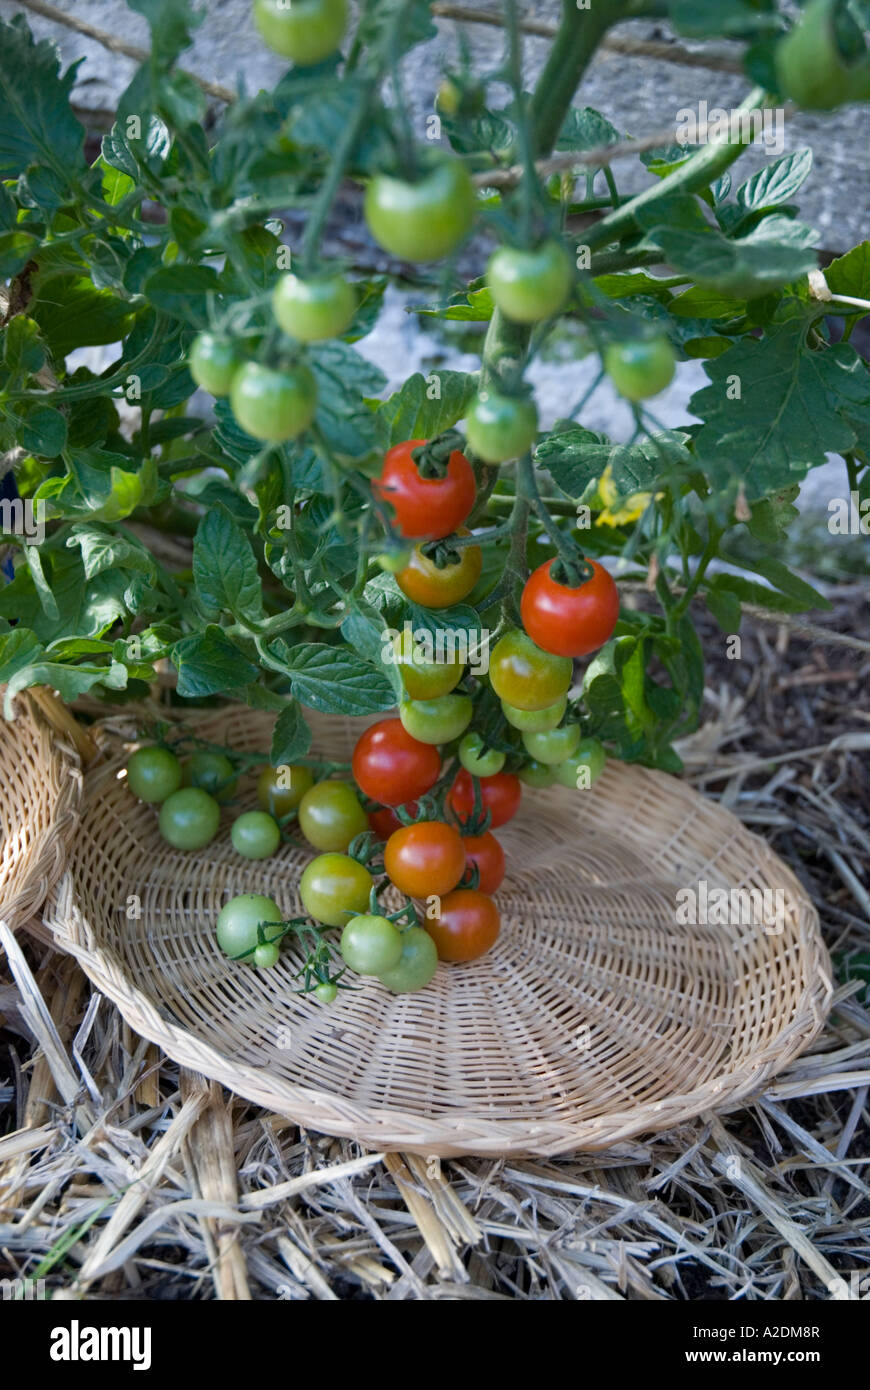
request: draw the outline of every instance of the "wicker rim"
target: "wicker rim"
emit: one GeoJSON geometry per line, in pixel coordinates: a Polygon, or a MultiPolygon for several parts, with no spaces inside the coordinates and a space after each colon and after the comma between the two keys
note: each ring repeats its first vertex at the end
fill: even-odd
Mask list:
{"type": "Polygon", "coordinates": [[[68,846],[77,818],[82,792],[82,776],[79,757],[74,742],[58,730],[50,715],[58,702],[51,692],[38,688],[16,696],[14,720],[0,722],[0,764],[4,772],[3,830],[4,853],[0,876],[0,917],[14,929],[22,925],[37,912],[66,867],[68,846]]]}
{"type": "MultiPolygon", "coordinates": [[[[757,871],[784,885],[797,908],[793,932],[777,958],[778,984],[768,992],[782,992],[783,960],[793,963],[792,982],[799,976],[804,985],[765,1031],[752,1016],[752,1000],[735,1000],[735,1013],[744,1015],[740,1027],[752,1033],[749,1055],[662,1099],[609,1108],[599,1116],[579,1120],[554,1116],[489,1116],[484,1112],[417,1113],[400,1107],[362,1104],[336,1090],[295,1083],[263,1066],[252,1065],[166,1017],[153,997],[138,985],[124,959],[104,939],[78,899],[75,871],[67,872],[53,894],[47,923],[58,946],[76,956],[97,987],[114,1001],[129,1024],[181,1064],[201,1072],[268,1109],[288,1115],[304,1127],[356,1139],[370,1147],[445,1156],[472,1153],[484,1155],[529,1154],[547,1155],[572,1149],[600,1150],[640,1134],[673,1127],[705,1110],[733,1108],[758,1091],[772,1075],[807,1047],[822,1027],[832,991],[829,960],[818,930],[818,915],[795,877],[761,839],[748,832],[735,817],[667,775],[621,765],[610,774],[630,796],[648,796],[663,804],[674,796],[714,821],[721,842],[736,843],[750,854],[757,871]]],[[[126,725],[118,719],[103,727],[97,738],[108,755],[126,725]]],[[[210,717],[207,737],[216,738],[222,716],[210,717]]],[[[336,722],[314,718],[334,739],[336,722]]],[[[745,949],[738,939],[728,943],[736,955],[745,949]]],[[[758,976],[758,967],[751,966],[746,977],[758,976]]],[[[246,711],[246,721],[264,718],[246,711]]]]}

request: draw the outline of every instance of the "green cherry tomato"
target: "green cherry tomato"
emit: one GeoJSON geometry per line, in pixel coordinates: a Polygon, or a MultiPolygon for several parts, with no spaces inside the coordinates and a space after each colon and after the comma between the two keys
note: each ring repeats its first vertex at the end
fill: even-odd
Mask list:
{"type": "Polygon", "coordinates": [[[257,799],[262,810],[279,819],[296,811],[304,795],[314,784],[313,774],[307,767],[287,764],[276,767],[267,766],[262,769],[257,779],[257,799]]]}
{"type": "Polygon", "coordinates": [[[355,790],[348,782],[328,780],[311,787],[303,796],[299,806],[298,817],[300,829],[305,837],[314,848],[325,851],[344,851],[355,837],[368,829],[368,819],[355,790]]]}
{"type": "Polygon", "coordinates": [[[291,368],[275,369],[256,362],[248,362],[238,372],[233,381],[230,398],[233,413],[240,426],[255,439],[271,443],[280,443],[296,437],[307,429],[314,417],[317,400],[316,381],[310,369],[302,363],[291,368]]]}
{"type": "Polygon", "coordinates": [[[552,786],[556,781],[556,769],[552,766],[532,760],[519,769],[518,776],[521,782],[528,786],[535,788],[542,788],[552,786]]]}
{"type": "Polygon", "coordinates": [[[382,248],[400,259],[417,262],[443,259],[464,240],[473,225],[476,201],[474,187],[465,165],[455,157],[440,158],[418,182],[408,182],[382,173],[369,181],[364,198],[364,213],[370,232],[382,248]]]}
{"type": "Polygon", "coordinates": [[[507,722],[513,727],[523,732],[539,732],[557,727],[561,722],[567,708],[567,695],[563,696],[552,704],[536,710],[523,710],[502,700],[502,711],[507,722]]]}
{"type": "Polygon", "coordinates": [[[318,856],[307,865],[300,878],[299,892],[305,910],[314,920],[331,927],[345,926],[351,914],[365,912],[368,905],[373,881],[371,873],[362,865],[345,854],[327,853],[318,856]]]}
{"type": "Polygon", "coordinates": [[[224,754],[207,750],[198,750],[191,754],[183,766],[182,785],[200,788],[221,801],[230,797],[235,789],[237,780],[234,766],[230,759],[224,754]]]}
{"type": "Polygon", "coordinates": [[[393,993],[413,992],[426,986],[435,974],[438,962],[437,948],[431,936],[420,927],[410,927],[401,934],[402,953],[398,963],[391,969],[380,973],[378,978],[383,985],[393,993]]]}
{"type": "Polygon", "coordinates": [[[322,982],[315,987],[314,993],[317,999],[324,1003],[329,1004],[334,1002],[338,994],[338,986],[331,982],[322,982]]]}
{"type": "Polygon", "coordinates": [[[283,330],[298,341],[307,343],[338,337],[345,332],[354,316],[357,305],[356,294],[349,282],[340,275],[330,275],[304,280],[293,274],[286,274],[277,282],[272,302],[275,319],[283,330]]]}
{"type": "Polygon", "coordinates": [[[779,42],[774,53],[777,78],[781,93],[805,109],[829,111],[849,102],[870,99],[870,60],[864,47],[856,43],[856,57],[849,61],[838,40],[837,20],[842,21],[842,10],[838,16],[835,0],[810,0],[799,21],[779,42]]]}
{"type": "Polygon", "coordinates": [[[490,655],[489,679],[493,689],[500,699],[522,710],[541,710],[559,700],[567,691],[571,684],[573,669],[572,660],[544,652],[520,629],[510,629],[497,642],[490,655]]]}
{"type": "Polygon", "coordinates": [[[132,793],[141,800],[150,803],[158,803],[163,801],[180,787],[182,779],[182,767],[177,757],[168,749],[157,747],[143,747],[133,753],[127,765],[127,783],[132,793]]]}
{"type": "Polygon", "coordinates": [[[245,964],[256,965],[255,952],[258,947],[258,926],[263,925],[263,935],[267,944],[273,944],[271,938],[280,939],[282,932],[277,929],[273,932],[270,927],[283,921],[282,914],[274,900],[263,895],[243,894],[233,898],[221,909],[217,921],[217,941],[221,949],[230,957],[243,956],[245,964]]]}
{"type": "Polygon", "coordinates": [[[616,389],[626,398],[636,402],[656,395],[668,385],[673,377],[676,364],[676,356],[670,341],[663,337],[633,342],[614,342],[605,346],[604,365],[616,389]]]}
{"type": "Polygon", "coordinates": [[[491,464],[500,464],[524,455],[534,444],[538,428],[537,407],[531,398],[505,395],[490,389],[479,393],[472,401],[466,417],[466,434],[469,447],[484,461],[491,464]]]}
{"type": "Polygon", "coordinates": [[[490,258],[487,271],[487,282],[495,304],[507,318],[519,323],[533,324],[551,317],[559,311],[569,295],[574,278],[571,260],[562,244],[555,240],[548,240],[535,250],[507,247],[498,248],[490,258]]]}
{"type": "Polygon", "coordinates": [[[234,849],[245,858],[256,860],[268,858],[279,848],[281,837],[279,826],[272,816],[262,811],[250,811],[242,814],[235,819],[231,831],[231,838],[234,849]]]}
{"type": "Polygon", "coordinates": [[[341,42],[347,23],[347,0],[254,0],[254,20],[261,35],[271,49],[299,66],[312,66],[333,54],[341,42]]]}
{"type": "Polygon", "coordinates": [[[558,728],[537,732],[525,732],[522,737],[525,749],[535,762],[552,765],[563,763],[574,755],[580,743],[581,732],[578,725],[565,725],[558,728]]]}
{"type": "Polygon", "coordinates": [[[158,822],[161,835],[173,848],[188,851],[199,849],[209,844],[217,832],[220,820],[220,806],[216,799],[201,789],[192,787],[181,789],[171,794],[162,804],[158,822]]]}
{"type": "Polygon", "coordinates": [[[352,918],[343,928],[340,941],[341,955],[347,967],[361,975],[376,975],[393,968],[399,963],[402,953],[402,933],[385,916],[362,914],[352,918]]]}
{"type": "Polygon", "coordinates": [[[459,758],[463,767],[474,776],[485,777],[493,775],[501,771],[506,761],[506,755],[497,749],[486,746],[480,734],[469,731],[462,739],[459,745],[459,758]]]}
{"type": "Polygon", "coordinates": [[[265,969],[274,967],[278,962],[280,958],[280,951],[277,945],[269,943],[259,945],[255,948],[253,960],[255,967],[265,969]]]}
{"type": "Polygon", "coordinates": [[[463,695],[449,694],[434,699],[418,701],[407,700],[402,702],[399,711],[401,722],[407,733],[420,742],[435,745],[446,743],[462,734],[471,720],[473,707],[470,697],[463,695]]]}
{"type": "Polygon", "coordinates": [[[412,700],[430,700],[449,694],[461,679],[464,668],[463,663],[458,660],[444,662],[430,661],[426,659],[422,646],[414,641],[412,630],[405,628],[393,640],[391,658],[398,668],[405,690],[412,700]]]}
{"type": "Polygon", "coordinates": [[[195,383],[216,397],[224,397],[229,395],[233,380],[243,361],[232,341],[209,332],[201,332],[195,339],[191,347],[188,360],[188,368],[195,383]]]}
{"type": "Polygon", "coordinates": [[[556,767],[556,779],[563,786],[578,789],[584,789],[596,781],[602,772],[606,762],[606,753],[600,742],[593,738],[587,738],[582,740],[574,754],[556,767]]]}

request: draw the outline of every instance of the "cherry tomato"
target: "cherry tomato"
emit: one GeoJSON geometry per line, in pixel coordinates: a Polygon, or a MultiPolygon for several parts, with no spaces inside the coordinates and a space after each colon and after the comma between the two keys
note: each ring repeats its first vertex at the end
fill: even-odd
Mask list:
{"type": "Polygon", "coordinates": [[[500,928],[500,915],[492,899],[478,890],[458,889],[441,899],[438,915],[432,918],[427,916],[426,929],[434,940],[439,959],[454,963],[468,962],[484,955],[495,944],[500,928]]]}
{"type": "Polygon", "coordinates": [[[639,401],[656,395],[668,385],[673,377],[676,364],[676,355],[670,342],[665,336],[650,339],[627,342],[614,342],[607,345],[604,354],[604,365],[616,389],[629,400],[639,401]]]}
{"type": "Polygon", "coordinates": [[[283,0],[254,0],[254,20],[261,35],[272,50],[299,66],[313,66],[331,55],[340,43],[345,31],[347,20],[347,0],[283,0]]]}
{"type": "Polygon", "coordinates": [[[401,933],[402,953],[397,965],[379,975],[380,982],[393,993],[413,992],[422,988],[430,982],[436,972],[438,959],[435,944],[431,936],[420,927],[410,927],[401,933]]]}
{"type": "Polygon", "coordinates": [[[368,819],[354,788],[346,781],[328,780],[317,784],[303,794],[298,811],[298,824],[304,836],[314,848],[324,851],[344,851],[355,837],[368,829],[368,819]]]}
{"type": "Polygon", "coordinates": [[[397,829],[386,843],[384,855],[385,870],[395,887],[408,896],[420,898],[447,893],[458,884],[466,868],[466,851],[462,837],[454,827],[438,821],[424,821],[397,829]]]}
{"type": "Polygon", "coordinates": [[[459,758],[463,768],[478,778],[494,775],[502,770],[506,757],[504,753],[494,748],[487,746],[479,733],[471,732],[464,735],[459,746],[459,758]]]}
{"type": "Polygon", "coordinates": [[[225,754],[207,750],[197,750],[190,755],[183,765],[182,772],[182,785],[201,788],[220,801],[224,801],[232,796],[236,786],[237,778],[233,763],[225,754]]]}
{"type": "Polygon", "coordinates": [[[494,252],[488,264],[487,281],[494,302],[506,317],[517,323],[532,324],[554,316],[564,304],[570,292],[574,278],[572,263],[563,245],[555,240],[548,240],[535,250],[507,247],[501,247],[494,252]]]}
{"type": "Polygon", "coordinates": [[[271,931],[270,927],[282,923],[283,915],[274,900],[263,895],[243,894],[231,899],[221,910],[217,918],[216,931],[218,945],[231,958],[242,956],[244,964],[253,966],[258,963],[255,957],[259,941],[258,927],[262,925],[266,944],[272,945],[279,940],[284,933],[280,930],[271,931]]]}
{"type": "Polygon", "coordinates": [[[522,710],[502,700],[502,711],[507,722],[513,727],[523,732],[538,732],[556,727],[561,721],[567,709],[567,695],[563,696],[552,704],[536,710],[522,710]]]}
{"type": "MultiPolygon", "coordinates": [[[[491,776],[480,779],[481,800],[483,809],[491,813],[491,828],[495,829],[511,820],[519,808],[521,797],[521,786],[517,777],[510,773],[501,772],[491,776]]],[[[449,803],[456,816],[464,823],[474,811],[474,787],[471,775],[463,768],[457,775],[450,792],[449,803]]]]}
{"type": "Polygon", "coordinates": [[[466,520],[475,502],[476,486],[473,470],[464,455],[458,449],[451,452],[444,477],[422,477],[413,456],[414,451],[425,446],[426,440],[410,440],[392,447],[386,454],[380,476],[373,484],[376,494],[393,507],[395,514],[395,525],[401,536],[408,539],[435,540],[451,534],[466,520]]]}
{"type": "Polygon", "coordinates": [[[552,578],[551,569],[555,561],[549,560],[537,568],[526,583],[521,598],[521,612],[523,625],[528,635],[542,650],[564,657],[582,657],[597,649],[610,639],[619,616],[619,596],[615,582],[607,570],[596,561],[590,561],[594,572],[591,578],[577,588],[562,584],[552,578]]]}
{"type": "Polygon", "coordinates": [[[282,839],[279,826],[272,816],[262,811],[250,811],[242,814],[235,819],[231,831],[231,840],[234,848],[243,857],[255,860],[269,858],[278,848],[282,839]]]}
{"type": "Polygon", "coordinates": [[[133,753],[127,765],[127,784],[133,794],[141,800],[150,803],[158,803],[163,801],[180,787],[182,779],[182,767],[177,757],[167,749],[154,746],[140,748],[133,753]]]}
{"type": "Polygon", "coordinates": [[[240,426],[255,439],[272,443],[280,443],[296,437],[307,429],[314,417],[317,400],[316,381],[311,371],[303,364],[280,370],[271,368],[256,362],[247,362],[234,377],[230,395],[232,410],[240,426]]]}
{"type": "Polygon", "coordinates": [[[331,927],[345,926],[352,913],[366,913],[373,883],[372,875],[367,868],[345,854],[327,853],[318,856],[307,865],[299,880],[299,892],[305,910],[314,920],[331,927]]]}
{"type": "Polygon", "coordinates": [[[377,975],[398,965],[402,952],[402,934],[390,920],[380,915],[362,914],[351,918],[343,928],[340,941],[340,951],[345,964],[352,970],[361,975],[377,975]]]}
{"type": "MultiPolygon", "coordinates": [[[[402,827],[403,823],[392,807],[382,807],[368,812],[369,827],[373,830],[380,840],[387,841],[394,831],[402,827]]],[[[416,802],[412,802],[404,808],[410,816],[416,816],[418,808],[416,802]]]]}
{"type": "Polygon", "coordinates": [[[472,401],[466,417],[466,432],[468,444],[478,457],[490,464],[500,464],[524,455],[535,444],[538,428],[537,408],[533,400],[527,397],[510,396],[488,389],[479,393],[472,401]]]}
{"type": "Polygon", "coordinates": [[[298,341],[307,343],[339,337],[347,330],[358,307],[356,294],[350,283],[341,275],[334,274],[303,280],[294,274],[286,274],[278,280],[273,294],[272,305],[274,316],[283,331],[298,341]]]}
{"type": "Polygon", "coordinates": [[[502,700],[517,708],[529,711],[540,710],[552,705],[564,695],[570,686],[574,670],[570,660],[541,650],[526,633],[518,629],[510,629],[496,643],[490,655],[489,679],[493,689],[502,700]]]}
{"type": "Polygon", "coordinates": [[[364,201],[364,215],[371,234],[383,249],[403,260],[417,262],[441,259],[454,250],[467,236],[473,225],[476,201],[475,191],[469,173],[462,161],[452,156],[438,160],[418,182],[407,182],[385,174],[378,175],[368,183],[364,201]]]}
{"type": "Polygon", "coordinates": [[[838,43],[837,8],[833,0],[810,0],[799,21],[779,42],[774,53],[778,84],[782,94],[805,109],[829,111],[847,102],[870,99],[870,64],[866,52],[855,61],[849,62],[838,43]]]}
{"type": "Polygon", "coordinates": [[[183,788],[172,793],[162,804],[158,822],[161,835],[173,848],[188,851],[202,848],[212,840],[217,832],[220,820],[220,806],[214,798],[200,788],[183,788]]]}
{"type": "Polygon", "coordinates": [[[353,776],[364,795],[387,806],[397,806],[413,801],[427,793],[439,778],[441,759],[435,746],[423,743],[409,735],[398,718],[389,718],[378,722],[363,733],[355,747],[352,760],[353,776]]]}
{"type": "Polygon", "coordinates": [[[518,776],[523,783],[534,788],[542,788],[552,786],[556,781],[556,769],[549,765],[531,760],[519,769],[518,776]]]}
{"type": "Polygon", "coordinates": [[[254,965],[258,968],[272,968],[279,962],[280,956],[280,951],[278,946],[272,943],[265,943],[259,945],[255,948],[253,960],[254,965]]]}
{"type": "Polygon", "coordinates": [[[196,384],[218,398],[229,395],[233,380],[242,363],[242,359],[233,343],[229,340],[209,332],[202,332],[193,340],[188,359],[188,368],[196,384]]]}
{"type": "Polygon", "coordinates": [[[468,865],[474,863],[477,867],[479,876],[478,891],[488,895],[494,893],[502,883],[506,870],[505,856],[502,846],[490,831],[486,831],[482,835],[465,837],[463,841],[468,865]]]}
{"type": "Polygon", "coordinates": [[[314,784],[313,774],[307,767],[296,765],[282,765],[278,767],[265,766],[260,772],[257,782],[257,797],[260,807],[276,818],[281,818],[290,814],[297,809],[304,795],[314,784]]]}
{"type": "Polygon", "coordinates": [[[470,697],[459,694],[449,694],[434,699],[419,701],[405,700],[400,707],[400,716],[403,727],[413,737],[426,744],[444,744],[460,736],[467,727],[472,717],[473,707],[470,697]]]}
{"type": "Polygon", "coordinates": [[[338,986],[331,982],[322,982],[317,985],[313,991],[317,999],[324,1003],[329,1004],[333,1003],[338,994],[338,986]]]}
{"type": "Polygon", "coordinates": [[[523,733],[523,743],[529,755],[534,761],[547,765],[553,765],[564,762],[575,754],[580,743],[581,733],[578,725],[564,725],[559,728],[538,732],[523,733]]]}
{"type": "Polygon", "coordinates": [[[562,785],[576,789],[585,789],[597,780],[604,768],[606,761],[606,753],[600,742],[593,738],[587,738],[582,740],[574,754],[566,760],[555,767],[557,781],[562,785]]]}
{"type": "MultiPolygon", "coordinates": [[[[422,553],[421,547],[417,545],[412,552],[407,565],[397,573],[396,578],[399,587],[408,598],[426,608],[446,608],[462,601],[476,585],[482,570],[482,552],[478,546],[465,546],[458,552],[459,558],[457,562],[439,569],[432,560],[422,553]]],[[[465,528],[459,528],[457,535],[464,536],[469,534],[465,528]]]]}
{"type": "Polygon", "coordinates": [[[433,699],[450,693],[461,679],[464,668],[463,663],[457,660],[443,662],[427,660],[422,645],[414,641],[413,633],[405,627],[395,638],[392,645],[392,659],[398,667],[404,687],[409,697],[416,700],[433,699]]]}

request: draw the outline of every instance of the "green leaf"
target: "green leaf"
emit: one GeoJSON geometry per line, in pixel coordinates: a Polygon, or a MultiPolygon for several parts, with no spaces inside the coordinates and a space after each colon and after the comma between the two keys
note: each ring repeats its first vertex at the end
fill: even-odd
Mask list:
{"type": "Polygon", "coordinates": [[[73,177],[84,168],[84,129],[72,112],[70,98],[78,64],[73,65],[61,76],[59,72],[59,54],[54,44],[47,40],[36,41],[20,15],[10,23],[0,23],[0,178],[16,178],[35,162],[46,162],[57,172],[73,177]]]}
{"type": "Polygon", "coordinates": [[[842,256],[832,261],[826,268],[824,273],[829,289],[835,294],[870,300],[870,241],[865,240],[842,256]]]}
{"type": "Polygon", "coordinates": [[[805,276],[818,263],[812,247],[818,239],[816,232],[781,215],[774,215],[765,219],[742,238],[729,239],[716,229],[707,226],[690,228],[664,223],[649,227],[644,240],[644,247],[657,247],[677,273],[690,275],[702,285],[712,286],[734,297],[756,297],[805,276]]]}
{"type": "Polygon", "coordinates": [[[36,374],[45,364],[46,354],[44,346],[40,338],[39,327],[32,319],[23,314],[13,316],[2,333],[4,363],[13,377],[20,376],[25,377],[36,374]]]}
{"type": "Polygon", "coordinates": [[[67,422],[65,417],[60,411],[47,406],[37,406],[30,409],[17,428],[18,441],[21,446],[37,456],[48,458],[55,458],[64,450],[67,440],[67,422]]]}
{"type": "Polygon", "coordinates": [[[306,755],[309,751],[311,744],[311,731],[295,699],[286,703],[276,722],[273,734],[270,757],[273,766],[290,765],[297,759],[306,755]]]}
{"type": "Polygon", "coordinates": [[[167,69],[192,42],[190,31],[199,25],[204,17],[204,11],[195,11],[187,0],[128,0],[130,8],[145,16],[151,32],[151,60],[158,68],[167,69]]]}
{"type": "Polygon", "coordinates": [[[209,325],[208,296],[217,294],[221,287],[217,272],[211,266],[199,265],[177,264],[160,268],[145,281],[144,292],[155,308],[196,328],[204,328],[209,325]]]}
{"type": "Polygon", "coordinates": [[[320,643],[301,643],[291,648],[280,638],[268,648],[281,664],[290,681],[293,694],[302,704],[325,713],[344,713],[350,715],[363,715],[394,708],[395,696],[386,673],[347,649],[320,643]]]}
{"type": "Polygon", "coordinates": [[[598,290],[609,298],[622,299],[637,295],[651,296],[662,299],[669,304],[672,300],[672,290],[662,284],[660,279],[644,271],[630,271],[602,275],[594,278],[594,284],[598,290]]]}
{"type": "Polygon", "coordinates": [[[724,544],[720,547],[722,559],[735,566],[758,573],[780,592],[797,603],[800,610],[816,608],[830,610],[833,605],[810,584],[791,572],[783,562],[753,550],[750,556],[744,557],[732,546],[724,544]]]}
{"type": "Polygon", "coordinates": [[[317,380],[318,396],[316,423],[332,453],[340,459],[357,460],[376,451],[382,442],[376,417],[361,401],[360,397],[373,396],[383,389],[387,379],[378,367],[368,362],[348,344],[336,340],[313,347],[309,353],[309,362],[317,380]]]}
{"type": "Polygon", "coordinates": [[[755,212],[766,207],[789,202],[797,192],[810,174],[813,162],[812,149],[804,148],[777,159],[774,163],[766,165],[738,188],[736,195],[737,202],[747,212],[755,212]]]}
{"type": "Polygon", "coordinates": [[[812,352],[806,345],[807,323],[800,317],[772,327],[765,339],[742,339],[722,356],[704,365],[711,384],[693,395],[689,410],[704,422],[695,437],[696,456],[719,490],[727,477],[742,477],[749,502],[792,485],[833,452],[847,452],[855,446],[856,433],[845,417],[846,412],[870,410],[870,379],[859,356],[847,343],[839,343],[812,352]]]}
{"type": "Polygon", "coordinates": [[[694,285],[685,291],[677,294],[670,302],[669,307],[671,313],[679,317],[708,319],[737,318],[746,313],[746,300],[732,297],[708,286],[694,285]]]}
{"type": "Polygon", "coordinates": [[[68,548],[79,547],[86,579],[90,579],[103,572],[118,570],[145,574],[150,584],[156,580],[157,568],[153,558],[147,549],[132,538],[99,526],[76,524],[65,542],[68,548]]]}
{"type": "Polygon", "coordinates": [[[172,646],[170,657],[178,672],[177,690],[179,695],[190,698],[198,698],[235,691],[253,681],[257,674],[257,669],[244,655],[237,646],[226,637],[217,625],[208,625],[203,631],[183,638],[172,646]]]}
{"type": "Polygon", "coordinates": [[[57,607],[57,618],[47,615],[32,574],[26,565],[17,568],[13,579],[0,592],[0,615],[18,620],[22,626],[31,629],[46,646],[63,639],[102,637],[126,611],[123,594],[127,583],[125,575],[114,571],[104,572],[87,581],[81,557],[73,551],[47,551],[41,554],[42,567],[57,607]]]}
{"type": "Polygon", "coordinates": [[[130,321],[130,304],[109,290],[97,290],[89,278],[73,275],[56,274],[35,276],[33,283],[35,295],[27,310],[38,325],[54,357],[60,359],[79,347],[112,344],[124,337],[130,321]]]}
{"type": "Polygon", "coordinates": [[[199,600],[209,617],[216,617],[222,612],[229,612],[238,620],[257,622],[263,616],[261,583],[256,560],[250,542],[226,510],[219,506],[209,511],[200,522],[194,539],[193,556],[193,571],[199,600]]]}
{"type": "Polygon", "coordinates": [[[665,431],[631,445],[613,444],[594,433],[578,426],[563,432],[554,432],[537,446],[534,456],[536,464],[547,469],[556,484],[573,500],[580,500],[591,482],[598,479],[609,465],[616,491],[623,497],[650,490],[657,482],[679,468],[688,466],[692,460],[687,447],[688,435],[679,431],[665,431]]]}
{"type": "Polygon", "coordinates": [[[671,21],[678,33],[694,38],[722,37],[735,39],[756,37],[771,32],[778,33],[782,24],[778,14],[763,0],[758,6],[750,0],[670,0],[669,8],[671,21]]]}
{"type": "Polygon", "coordinates": [[[556,150],[583,151],[618,142],[620,137],[619,133],[609,120],[598,111],[590,107],[570,109],[565,119],[556,144],[556,150]]]}
{"type": "Polygon", "coordinates": [[[436,304],[414,309],[415,313],[422,317],[431,317],[443,320],[478,322],[485,322],[491,320],[494,310],[494,303],[490,290],[485,286],[451,298],[449,304],[443,305],[436,304]]]}
{"type": "Polygon", "coordinates": [[[428,378],[416,373],[409,377],[400,390],[383,403],[378,412],[388,425],[390,445],[412,439],[430,439],[451,428],[464,417],[477,388],[477,376],[454,371],[438,370],[430,373],[428,378]]]}
{"type": "Polygon", "coordinates": [[[727,634],[734,634],[739,630],[742,614],[740,601],[736,594],[724,589],[718,588],[711,581],[706,590],[705,597],[707,606],[722,631],[727,634]]]}
{"type": "Polygon", "coordinates": [[[0,279],[11,279],[28,263],[39,243],[36,238],[24,231],[9,231],[0,235],[0,279]]]}
{"type": "Polygon", "coordinates": [[[423,0],[419,0],[409,8],[405,0],[378,0],[378,4],[366,6],[357,34],[357,42],[388,55],[394,62],[416,45],[437,37],[437,30],[429,12],[429,5],[423,0]]]}

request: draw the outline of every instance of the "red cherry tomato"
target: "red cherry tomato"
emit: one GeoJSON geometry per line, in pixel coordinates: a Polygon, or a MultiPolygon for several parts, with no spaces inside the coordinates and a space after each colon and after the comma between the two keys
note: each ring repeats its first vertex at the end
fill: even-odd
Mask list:
{"type": "Polygon", "coordinates": [[[365,731],[357,743],[353,754],[352,769],[357,784],[365,795],[387,806],[402,805],[423,795],[434,785],[440,773],[441,761],[437,747],[420,742],[408,734],[397,717],[380,721],[365,731]]]}
{"type": "Polygon", "coordinates": [[[413,825],[400,827],[390,838],[384,851],[384,866],[391,881],[400,891],[411,897],[421,898],[449,893],[459,882],[466,868],[466,853],[463,839],[453,826],[437,821],[422,821],[413,825]]]}
{"type": "Polygon", "coordinates": [[[426,445],[426,440],[410,440],[392,447],[386,455],[380,477],[373,485],[376,493],[394,508],[397,529],[406,539],[431,540],[440,539],[454,532],[467,518],[474,504],[476,488],[473,470],[464,455],[456,449],[450,454],[445,475],[441,477],[422,477],[412,452],[426,445]]]}
{"type": "Polygon", "coordinates": [[[492,898],[476,890],[458,889],[442,898],[437,916],[425,920],[426,929],[434,939],[440,960],[457,963],[475,960],[491,948],[497,938],[500,927],[500,915],[492,898]]]}
{"type": "MultiPolygon", "coordinates": [[[[381,841],[386,841],[397,830],[402,827],[403,823],[397,813],[397,809],[385,806],[369,811],[368,818],[370,827],[381,841]]],[[[416,802],[407,805],[403,808],[412,816],[416,815],[418,807],[416,802]]]]}
{"type": "MultiPolygon", "coordinates": [[[[520,805],[522,790],[518,777],[511,773],[502,772],[480,779],[482,809],[491,812],[491,828],[495,829],[512,819],[520,805]]],[[[449,804],[458,818],[464,822],[474,811],[474,789],[472,776],[463,768],[456,777],[449,796],[449,804]]]]}
{"type": "Polygon", "coordinates": [[[500,843],[489,830],[482,835],[465,837],[463,841],[469,868],[473,862],[477,867],[479,876],[478,888],[481,893],[491,894],[496,891],[504,879],[506,868],[504,851],[500,843]]]}
{"type": "Polygon", "coordinates": [[[596,561],[590,561],[594,572],[592,577],[579,587],[570,587],[553,580],[550,571],[553,563],[550,559],[532,573],[523,590],[521,601],[522,622],[527,634],[542,650],[564,657],[582,657],[599,648],[611,637],[619,615],[619,596],[615,582],[607,570],[596,561]]]}

